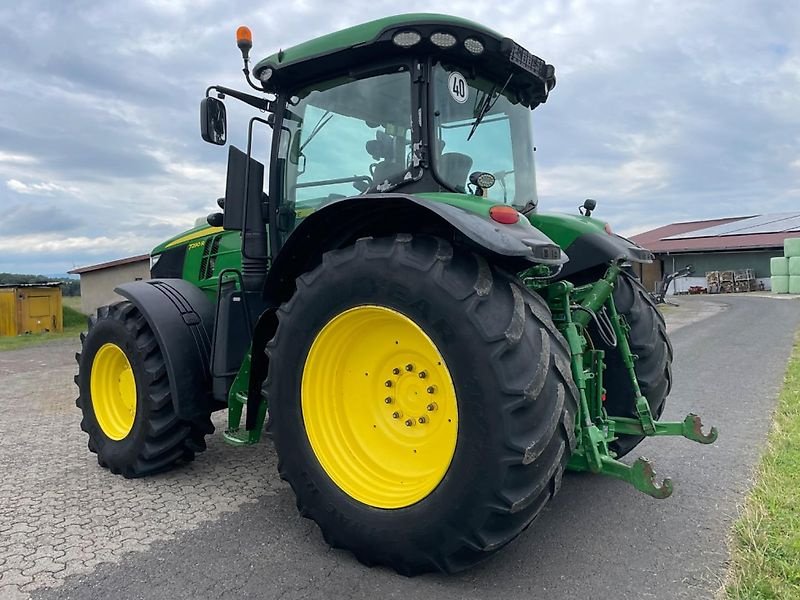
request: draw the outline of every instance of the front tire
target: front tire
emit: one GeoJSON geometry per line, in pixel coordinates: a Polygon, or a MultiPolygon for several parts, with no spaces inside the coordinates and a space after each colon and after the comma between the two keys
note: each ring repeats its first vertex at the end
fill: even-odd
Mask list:
{"type": "Polygon", "coordinates": [[[351,247],[326,253],[320,266],[297,279],[297,292],[279,311],[279,328],[267,348],[271,364],[265,385],[281,476],[292,485],[300,512],[318,523],[328,544],[351,550],[362,563],[390,566],[406,576],[434,570],[453,572],[469,567],[510,542],[529,525],[560,486],[563,471],[574,446],[574,417],[578,407],[565,344],[553,325],[547,306],[513,277],[487,263],[483,257],[458,249],[439,238],[403,235],[395,238],[363,239],[351,247]]]}
{"type": "Polygon", "coordinates": [[[88,449],[96,454],[99,465],[127,478],[140,477],[167,470],[177,464],[193,460],[196,453],[205,449],[204,436],[213,432],[214,428],[208,416],[195,422],[182,421],[175,413],[163,354],[149,325],[139,310],[131,302],[124,301],[99,308],[96,317],[90,317],[88,334],[82,336],[82,352],[75,355],[80,369],[74,379],[80,390],[76,403],[82,412],[81,429],[89,435],[88,449]]]}

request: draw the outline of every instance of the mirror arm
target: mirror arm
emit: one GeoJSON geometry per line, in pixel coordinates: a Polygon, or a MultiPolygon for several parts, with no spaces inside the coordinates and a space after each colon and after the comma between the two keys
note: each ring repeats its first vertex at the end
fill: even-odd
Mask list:
{"type": "Polygon", "coordinates": [[[263,87],[258,86],[252,81],[249,68],[246,65],[245,68],[242,70],[245,76],[247,83],[254,89],[261,92],[266,92],[263,87]]]}
{"type": "Polygon", "coordinates": [[[268,112],[274,112],[274,103],[265,98],[262,98],[233,89],[217,85],[212,85],[207,88],[206,93],[207,98],[210,94],[211,90],[215,90],[219,93],[230,96],[258,109],[268,112]]]}

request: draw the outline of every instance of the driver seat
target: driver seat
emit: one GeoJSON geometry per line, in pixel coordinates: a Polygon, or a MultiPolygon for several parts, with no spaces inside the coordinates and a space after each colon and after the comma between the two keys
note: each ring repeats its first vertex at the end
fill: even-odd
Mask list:
{"type": "Polygon", "coordinates": [[[403,174],[405,170],[405,166],[395,162],[387,160],[384,160],[375,164],[375,167],[372,173],[373,187],[382,183],[389,178],[396,177],[403,174]]]}
{"type": "Polygon", "coordinates": [[[465,191],[465,186],[474,161],[469,155],[455,152],[443,153],[440,158],[439,167],[440,176],[444,179],[444,182],[455,187],[461,191],[465,191]]]}

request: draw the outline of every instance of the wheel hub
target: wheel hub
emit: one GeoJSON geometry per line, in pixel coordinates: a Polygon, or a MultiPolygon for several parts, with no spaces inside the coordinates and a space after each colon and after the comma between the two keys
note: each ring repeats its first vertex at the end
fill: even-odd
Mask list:
{"type": "MultiPolygon", "coordinates": [[[[402,423],[407,427],[412,427],[417,424],[432,426],[438,423],[434,418],[434,413],[438,407],[435,401],[435,397],[439,388],[429,376],[430,371],[424,368],[419,371],[414,363],[407,363],[404,369],[396,367],[391,370],[391,374],[383,385],[390,388],[390,395],[384,399],[384,403],[388,405],[391,421],[397,424],[399,420],[405,419],[402,423]]],[[[432,371],[441,377],[441,368],[432,371]]],[[[441,363],[437,361],[436,367],[441,367],[441,363]]]]}

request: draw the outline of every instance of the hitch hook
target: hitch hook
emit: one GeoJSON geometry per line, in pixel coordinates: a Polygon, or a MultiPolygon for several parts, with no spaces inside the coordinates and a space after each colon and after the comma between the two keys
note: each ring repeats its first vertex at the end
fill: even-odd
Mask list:
{"type": "Polygon", "coordinates": [[[631,467],[631,482],[635,488],[657,499],[663,499],[669,497],[673,491],[673,485],[670,478],[664,478],[660,484],[655,481],[655,471],[651,463],[645,457],[639,457],[631,467]]]}
{"type": "Polygon", "coordinates": [[[699,416],[690,412],[683,421],[682,435],[688,439],[703,444],[710,444],[715,442],[718,436],[718,431],[716,427],[712,427],[707,435],[702,430],[703,425],[699,416]]]}
{"type": "Polygon", "coordinates": [[[673,491],[673,485],[670,478],[663,479],[660,483],[655,480],[655,471],[652,465],[646,458],[640,457],[630,466],[607,456],[601,456],[603,467],[602,473],[626,481],[638,490],[656,499],[663,499],[669,497],[673,491]]]}

